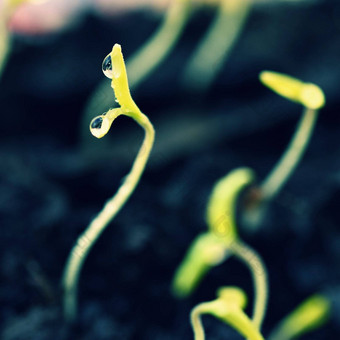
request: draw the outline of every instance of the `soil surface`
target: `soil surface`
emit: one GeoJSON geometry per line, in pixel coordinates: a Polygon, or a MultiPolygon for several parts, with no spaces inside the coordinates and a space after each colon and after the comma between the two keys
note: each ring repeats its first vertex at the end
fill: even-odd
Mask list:
{"type": "MultiPolygon", "coordinates": [[[[336,1],[288,1],[254,7],[239,39],[212,87],[204,93],[197,93],[181,86],[181,78],[186,64],[215,15],[214,10],[200,10],[195,13],[178,44],[165,61],[132,93],[136,103],[155,125],[157,135],[154,150],[137,190],[94,247],[86,261],[79,285],[79,315],[74,326],[65,325],[61,313],[61,276],[67,256],[77,237],[115,191],[130,168],[143,136],[141,129],[128,118],[119,118],[104,141],[90,137],[81,139],[81,118],[89,96],[103,79],[100,63],[116,42],[121,43],[126,60],[142,45],[160,24],[161,17],[145,11],[129,12],[118,17],[103,18],[88,12],[76,25],[54,35],[34,37],[14,36],[11,56],[0,83],[1,130],[0,137],[0,216],[1,226],[0,249],[0,337],[4,340],[20,340],[193,339],[188,313],[197,303],[214,299],[217,288],[224,285],[238,285],[247,292],[249,299],[247,312],[251,313],[253,297],[251,276],[242,263],[232,258],[210,272],[193,295],[181,301],[171,296],[170,285],[173,274],[193,239],[207,228],[205,222],[205,206],[215,181],[236,167],[245,166],[253,168],[260,183],[283,152],[293,133],[302,108],[278,96],[258,83],[258,73],[265,69],[283,72],[320,85],[326,94],[327,104],[322,111],[309,147],[301,163],[283,190],[269,206],[260,224],[252,231],[242,220],[242,204],[239,205],[239,229],[241,238],[260,253],[268,269],[270,296],[263,332],[266,337],[277,323],[307,297],[317,292],[325,294],[332,300],[332,316],[326,325],[300,339],[337,339],[340,333],[340,141],[339,137],[340,21],[340,4],[336,1]]],[[[208,316],[204,318],[207,339],[242,339],[239,335],[219,321],[208,316]]]]}

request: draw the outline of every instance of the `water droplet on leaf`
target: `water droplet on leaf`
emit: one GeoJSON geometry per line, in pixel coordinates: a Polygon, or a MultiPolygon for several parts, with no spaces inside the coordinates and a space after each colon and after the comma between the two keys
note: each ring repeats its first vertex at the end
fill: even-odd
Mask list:
{"type": "Polygon", "coordinates": [[[90,124],[90,130],[93,136],[97,137],[98,138],[102,138],[109,130],[112,123],[107,117],[100,115],[102,116],[98,116],[93,119],[90,124]]]}
{"type": "Polygon", "coordinates": [[[113,76],[112,65],[111,55],[109,53],[109,55],[105,57],[104,62],[103,60],[102,68],[104,75],[110,79],[112,79],[113,76]]]}
{"type": "Polygon", "coordinates": [[[102,117],[99,117],[95,118],[93,121],[92,119],[91,125],[91,129],[100,129],[102,125],[103,119],[102,117]]]}

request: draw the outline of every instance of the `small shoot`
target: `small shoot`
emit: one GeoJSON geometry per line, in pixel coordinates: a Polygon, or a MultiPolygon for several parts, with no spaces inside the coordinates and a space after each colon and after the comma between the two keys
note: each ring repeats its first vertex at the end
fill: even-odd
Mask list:
{"type": "Polygon", "coordinates": [[[268,339],[271,340],[287,340],[296,339],[305,334],[321,327],[328,321],[330,315],[331,305],[330,301],[323,295],[319,294],[315,294],[307,299],[299,305],[296,309],[283,319],[271,334],[268,339]]]}
{"type": "MultiPolygon", "coordinates": [[[[129,78],[130,88],[135,89],[164,61],[178,41],[190,17],[190,11],[193,0],[172,0],[168,10],[160,27],[140,49],[128,59],[126,65],[129,78]]],[[[108,92],[106,82],[102,82],[90,97],[85,109],[81,126],[81,136],[84,141],[88,140],[87,126],[89,118],[95,110],[106,111],[111,104],[111,96],[108,92]]]]}
{"type": "Polygon", "coordinates": [[[235,256],[243,262],[249,269],[252,275],[255,293],[255,301],[253,309],[253,321],[255,326],[260,329],[264,318],[267,304],[268,293],[267,274],[263,262],[257,252],[242,242],[237,234],[236,221],[236,202],[242,190],[254,181],[254,174],[252,170],[248,168],[239,168],[231,172],[216,183],[212,191],[207,207],[206,219],[209,228],[209,232],[201,235],[196,239],[176,272],[172,285],[175,295],[182,297],[187,296],[191,294],[205,274],[214,266],[219,264],[231,255],[235,256]],[[207,265],[205,258],[201,254],[208,252],[214,247],[219,250],[220,257],[216,257],[216,262],[212,261],[207,265]]]}
{"type": "Polygon", "coordinates": [[[172,285],[172,290],[174,295],[179,298],[184,298],[191,294],[197,287],[205,275],[214,267],[225,261],[230,254],[227,249],[224,242],[222,241],[211,232],[206,232],[199,235],[194,241],[190,247],[184,259],[176,271],[172,285]]]}
{"type": "Polygon", "coordinates": [[[124,205],[135,189],[142,175],[154,142],[154,128],[146,115],[142,113],[133,100],[130,94],[124,60],[122,54],[120,45],[115,44],[111,52],[105,59],[103,65],[105,75],[109,76],[112,80],[111,85],[115,93],[116,98],[120,105],[120,108],[110,110],[104,115],[98,116],[91,121],[90,126],[91,133],[98,138],[102,138],[109,130],[113,122],[118,116],[123,115],[130,117],[136,121],[145,131],[145,135],[144,140],[131,169],[130,173],[126,176],[124,181],[114,196],[106,202],[103,208],[79,237],[69,256],[64,270],[63,281],[64,295],[63,308],[65,319],[70,322],[75,319],[77,312],[77,292],[79,277],[84,261],[98,238],[124,205]]]}
{"type": "Polygon", "coordinates": [[[209,88],[220,71],[238,39],[248,17],[252,4],[252,0],[218,0],[219,7],[218,12],[214,21],[200,44],[189,61],[184,72],[182,81],[184,86],[193,90],[202,92],[209,88]]]}
{"type": "Polygon", "coordinates": [[[310,83],[305,83],[300,80],[284,74],[270,71],[264,71],[260,73],[260,81],[266,86],[278,94],[292,101],[300,104],[304,107],[302,116],[299,122],[295,132],[289,144],[280,159],[260,185],[257,197],[254,197],[247,207],[244,216],[244,220],[249,227],[256,227],[263,216],[266,209],[266,204],[276,197],[290,177],[303,157],[312,135],[318,116],[318,112],[325,104],[325,97],[323,92],[317,85],[310,83]]]}
{"type": "Polygon", "coordinates": [[[218,290],[217,299],[209,302],[202,303],[193,308],[191,315],[191,322],[195,337],[195,340],[204,340],[205,336],[204,329],[201,320],[201,316],[205,314],[209,314],[224,322],[236,330],[241,335],[250,340],[265,340],[258,329],[249,318],[244,311],[247,303],[247,298],[244,292],[240,289],[236,287],[223,287],[218,290]]]}
{"type": "Polygon", "coordinates": [[[323,92],[317,85],[303,82],[287,75],[269,71],[263,71],[260,75],[260,79],[262,83],[280,95],[292,101],[299,103],[304,106],[303,114],[295,133],[289,145],[279,161],[261,185],[262,196],[264,200],[268,201],[274,198],[279,192],[299,163],[302,158],[310,140],[318,116],[318,112],[325,104],[325,97],[323,92]]]}
{"type": "Polygon", "coordinates": [[[11,17],[17,8],[22,4],[26,2],[34,3],[38,1],[34,0],[5,0],[0,6],[0,79],[4,69],[11,50],[11,40],[10,33],[8,30],[8,23],[11,17]]]}

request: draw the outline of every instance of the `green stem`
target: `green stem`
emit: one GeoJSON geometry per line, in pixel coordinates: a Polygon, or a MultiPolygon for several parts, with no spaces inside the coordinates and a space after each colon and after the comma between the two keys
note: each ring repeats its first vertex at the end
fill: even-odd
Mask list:
{"type": "Polygon", "coordinates": [[[251,9],[251,1],[245,0],[221,0],[218,13],[214,21],[193,56],[188,63],[183,76],[183,82],[186,87],[199,91],[203,91],[209,87],[216,77],[222,68],[225,61],[228,57],[240,34],[251,9]]]}
{"type": "Polygon", "coordinates": [[[261,190],[264,200],[268,201],[274,198],[278,194],[297,166],[302,158],[309,143],[318,115],[318,111],[313,109],[305,108],[295,133],[284,154],[270,173],[261,185],[261,190]]]}
{"type": "Polygon", "coordinates": [[[64,296],[64,300],[63,305],[65,318],[69,321],[73,321],[77,313],[77,290],[80,273],[84,262],[89,252],[106,227],[118,213],[129,198],[137,185],[143,172],[154,142],[154,129],[147,116],[140,112],[138,114],[128,113],[124,114],[131,117],[145,130],[145,135],[143,143],[138,153],[130,172],[126,177],[123,183],[116,193],[111,199],[107,201],[100,213],[95,217],[88,227],[79,237],[68,258],[63,276],[64,296]]]}
{"type": "Polygon", "coordinates": [[[252,319],[255,326],[260,330],[262,325],[266,310],[268,297],[268,282],[267,273],[265,267],[261,258],[256,251],[249,246],[245,244],[240,241],[235,241],[231,246],[231,250],[235,256],[242,260],[249,269],[252,275],[255,295],[255,300],[253,310],[253,315],[252,319]]]}

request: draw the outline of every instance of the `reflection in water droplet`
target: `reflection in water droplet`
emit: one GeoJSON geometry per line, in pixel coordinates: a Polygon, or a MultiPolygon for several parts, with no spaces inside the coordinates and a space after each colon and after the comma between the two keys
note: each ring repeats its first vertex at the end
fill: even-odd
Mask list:
{"type": "Polygon", "coordinates": [[[103,119],[102,117],[98,117],[96,118],[92,121],[90,126],[92,130],[93,129],[100,129],[102,125],[103,119]]]}
{"type": "Polygon", "coordinates": [[[98,116],[93,119],[90,124],[90,130],[93,136],[94,136],[97,138],[101,138],[106,135],[110,128],[112,123],[112,120],[110,120],[106,117],[102,115],[100,116],[98,116]]]}
{"type": "Polygon", "coordinates": [[[113,75],[112,68],[112,63],[111,56],[109,53],[109,55],[105,57],[104,62],[103,60],[102,68],[104,75],[110,79],[112,79],[113,75]]]}

